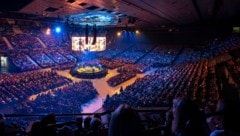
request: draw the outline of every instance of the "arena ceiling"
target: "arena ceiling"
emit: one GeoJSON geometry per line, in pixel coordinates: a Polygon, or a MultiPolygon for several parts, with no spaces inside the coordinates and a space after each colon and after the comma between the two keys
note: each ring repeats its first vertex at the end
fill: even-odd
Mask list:
{"type": "MultiPolygon", "coordinates": [[[[240,6],[240,0],[7,0],[5,1],[1,0],[0,5],[1,13],[3,13],[11,11],[19,13],[32,14],[36,17],[42,18],[43,17],[49,17],[60,18],[67,21],[74,22],[81,22],[82,14],[105,13],[113,17],[114,21],[110,22],[110,25],[125,26],[125,25],[141,27],[148,26],[159,26],[163,27],[169,25],[179,25],[177,26],[199,22],[214,21],[226,21],[230,20],[235,19],[239,20],[240,6]]],[[[89,20],[96,18],[99,20],[100,17],[94,16],[89,20]]]]}

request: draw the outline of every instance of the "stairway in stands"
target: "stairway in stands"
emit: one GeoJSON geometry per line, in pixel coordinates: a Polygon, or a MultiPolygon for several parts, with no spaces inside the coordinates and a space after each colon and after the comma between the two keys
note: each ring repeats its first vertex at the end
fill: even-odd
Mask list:
{"type": "Polygon", "coordinates": [[[32,57],[29,57],[26,53],[26,56],[28,59],[30,61],[36,66],[40,68],[41,68],[35,61],[30,58],[32,57]]]}
{"type": "Polygon", "coordinates": [[[175,64],[177,59],[179,58],[180,54],[182,54],[182,53],[184,49],[184,48],[183,46],[173,60],[171,64],[171,65],[175,64]]]}
{"type": "Polygon", "coordinates": [[[3,37],[3,39],[6,44],[9,50],[10,49],[14,49],[10,42],[9,41],[6,37],[3,37]]]}
{"type": "Polygon", "coordinates": [[[139,62],[139,61],[150,53],[156,48],[158,47],[156,46],[154,46],[150,51],[146,53],[137,60],[136,59],[135,64],[139,62]]]}
{"type": "Polygon", "coordinates": [[[16,25],[15,24],[12,28],[14,33],[17,34],[23,34],[23,33],[20,28],[16,25]]]}
{"type": "Polygon", "coordinates": [[[46,44],[44,44],[40,38],[36,37],[36,38],[42,46],[43,48],[47,48],[46,44]]]}

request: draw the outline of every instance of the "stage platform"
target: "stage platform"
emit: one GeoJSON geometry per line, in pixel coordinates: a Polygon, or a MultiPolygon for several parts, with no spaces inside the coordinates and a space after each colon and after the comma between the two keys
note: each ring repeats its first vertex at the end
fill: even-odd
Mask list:
{"type": "Polygon", "coordinates": [[[78,78],[90,79],[101,78],[106,76],[108,72],[109,71],[105,68],[104,68],[99,64],[92,65],[91,63],[91,65],[87,64],[78,64],[74,67],[76,68],[71,69],[70,72],[71,75],[78,78]]]}

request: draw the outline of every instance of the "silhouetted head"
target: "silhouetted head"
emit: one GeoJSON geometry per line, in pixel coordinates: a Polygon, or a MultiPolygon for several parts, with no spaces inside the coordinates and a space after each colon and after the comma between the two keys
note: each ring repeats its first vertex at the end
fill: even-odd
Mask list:
{"type": "Polygon", "coordinates": [[[95,116],[93,117],[100,119],[101,121],[101,115],[97,113],[93,115],[95,116]]]}
{"type": "Polygon", "coordinates": [[[83,119],[82,117],[80,117],[76,118],[76,120],[78,129],[80,129],[81,131],[82,127],[83,119]]]}
{"type": "Polygon", "coordinates": [[[91,118],[92,117],[88,116],[84,119],[84,129],[90,129],[90,126],[91,118]]]}
{"type": "Polygon", "coordinates": [[[35,121],[32,125],[32,127],[30,133],[31,136],[41,136],[41,124],[38,120],[36,123],[35,121]]]}
{"type": "Polygon", "coordinates": [[[58,136],[74,136],[74,133],[71,127],[67,126],[64,126],[58,130],[58,136]]]}
{"type": "Polygon", "coordinates": [[[48,126],[51,124],[55,124],[56,122],[56,118],[55,114],[48,114],[48,115],[42,118],[41,123],[41,132],[42,134],[40,135],[51,136],[55,136],[56,134],[56,127],[54,126],[48,126]]]}
{"type": "Polygon", "coordinates": [[[172,131],[175,135],[194,136],[204,136],[204,130],[203,126],[205,122],[204,116],[201,113],[196,103],[188,99],[187,99],[181,98],[183,99],[174,99],[173,106],[173,116],[174,118],[172,124],[172,131]]]}
{"type": "Polygon", "coordinates": [[[42,125],[55,124],[56,122],[56,118],[55,114],[50,114],[46,115],[46,116],[42,118],[41,123],[42,125]]]}
{"type": "Polygon", "coordinates": [[[5,127],[4,122],[5,118],[3,114],[1,112],[0,115],[0,135],[4,135],[5,131],[5,127]]]}
{"type": "Polygon", "coordinates": [[[102,125],[102,123],[100,119],[95,117],[94,116],[91,120],[90,125],[91,130],[95,133],[98,133],[99,130],[102,125]]]}
{"type": "Polygon", "coordinates": [[[109,136],[137,136],[141,135],[141,131],[143,131],[143,127],[141,124],[139,116],[134,110],[127,105],[125,104],[121,105],[112,113],[111,121],[110,119],[109,132],[109,136]]]}
{"type": "Polygon", "coordinates": [[[238,133],[240,136],[240,125],[235,125],[240,123],[240,104],[239,91],[237,87],[236,87],[232,84],[225,84],[223,88],[223,94],[221,100],[219,100],[219,106],[220,107],[218,110],[223,112],[223,118],[225,133],[225,135],[229,135],[226,133],[238,133]]]}

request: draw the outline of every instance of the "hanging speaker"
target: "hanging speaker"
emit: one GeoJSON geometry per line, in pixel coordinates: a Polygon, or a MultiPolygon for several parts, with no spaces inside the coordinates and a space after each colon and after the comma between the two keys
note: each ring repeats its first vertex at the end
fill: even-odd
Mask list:
{"type": "Polygon", "coordinates": [[[88,32],[89,34],[88,29],[88,24],[86,24],[85,31],[85,39],[87,45],[88,43],[88,32]]]}
{"type": "Polygon", "coordinates": [[[92,45],[95,45],[97,36],[97,32],[96,23],[93,28],[93,40],[92,45]]]}

